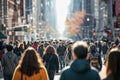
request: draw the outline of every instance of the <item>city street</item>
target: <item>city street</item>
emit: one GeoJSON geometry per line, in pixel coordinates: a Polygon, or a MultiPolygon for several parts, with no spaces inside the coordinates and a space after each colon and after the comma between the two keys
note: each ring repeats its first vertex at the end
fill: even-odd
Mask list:
{"type": "Polygon", "coordinates": [[[67,65],[71,69],[67,69],[61,78],[65,78],[69,80],[87,80],[92,79],[90,80],[95,80],[95,78],[99,78],[107,80],[111,77],[112,76],[111,80],[120,80],[119,74],[120,70],[120,54],[119,56],[120,50],[120,0],[0,0],[0,80],[4,80],[3,77],[3,71],[4,73],[4,78],[10,80],[14,73],[13,80],[21,79],[33,80],[40,79],[44,79],[48,80],[48,74],[50,80],[55,80],[59,80],[62,71],[67,65]],[[76,74],[76,72],[82,74],[82,76],[76,74]],[[88,72],[90,71],[94,73],[94,75],[88,72]],[[54,72],[58,73],[54,77],[54,72]],[[73,62],[71,66],[69,64],[73,62]],[[79,77],[73,77],[77,75],[79,77]],[[94,71],[90,69],[96,70],[94,71]],[[87,77],[90,76],[91,78],[87,77]],[[107,78],[108,76],[108,79],[104,79],[107,78]],[[92,77],[95,76],[97,77],[92,77]]]}

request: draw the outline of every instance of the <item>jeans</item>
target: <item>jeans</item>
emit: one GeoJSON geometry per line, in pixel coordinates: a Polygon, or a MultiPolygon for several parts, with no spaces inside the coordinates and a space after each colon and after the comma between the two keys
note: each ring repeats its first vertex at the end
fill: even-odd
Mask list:
{"type": "Polygon", "coordinates": [[[4,80],[12,80],[12,76],[4,75],[4,80]]]}
{"type": "Polygon", "coordinates": [[[49,80],[54,80],[55,72],[55,70],[48,70],[48,72],[49,80]]]}
{"type": "Polygon", "coordinates": [[[64,56],[59,56],[60,65],[60,69],[63,69],[61,68],[65,67],[65,65],[64,56]]]}

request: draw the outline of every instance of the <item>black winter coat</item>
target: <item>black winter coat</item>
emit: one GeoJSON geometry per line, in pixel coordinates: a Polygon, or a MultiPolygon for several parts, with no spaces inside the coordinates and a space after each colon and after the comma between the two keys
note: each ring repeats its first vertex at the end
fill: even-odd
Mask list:
{"type": "Polygon", "coordinates": [[[47,65],[49,63],[49,70],[54,70],[58,72],[59,69],[59,61],[58,61],[58,56],[56,54],[53,54],[53,53],[46,53],[45,55],[43,55],[43,62],[46,62],[47,65]],[[51,61],[50,58],[51,58],[51,61]],[[52,57],[52,58],[51,58],[52,57]]]}

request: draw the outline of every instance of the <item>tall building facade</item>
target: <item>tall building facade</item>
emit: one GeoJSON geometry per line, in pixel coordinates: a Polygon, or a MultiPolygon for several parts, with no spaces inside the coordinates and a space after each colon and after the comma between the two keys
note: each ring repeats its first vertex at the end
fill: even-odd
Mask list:
{"type": "Polygon", "coordinates": [[[21,1],[17,0],[0,0],[0,24],[4,24],[9,27],[13,27],[18,25],[19,24],[19,20],[18,17],[20,17],[22,23],[22,20],[25,13],[24,12],[24,0],[19,0],[21,1]],[[19,5],[18,2],[17,1],[19,1],[19,5]]]}
{"type": "Polygon", "coordinates": [[[32,12],[33,20],[33,25],[35,28],[34,34],[36,34],[35,38],[36,37],[35,39],[37,39],[37,36],[39,39],[39,35],[45,36],[42,34],[47,34],[45,32],[47,31],[44,31],[48,25],[49,26],[55,28],[56,24],[56,10],[55,12],[56,9],[54,4],[56,4],[55,1],[56,0],[34,0],[32,3],[32,8],[33,6],[32,10],[33,8],[32,12]],[[39,33],[39,32],[43,32],[44,33],[39,33]]]}
{"type": "Polygon", "coordinates": [[[70,9],[69,11],[70,15],[69,13],[67,18],[69,18],[67,19],[71,18],[74,12],[79,11],[83,9],[86,11],[86,15],[84,19],[83,25],[81,27],[81,33],[79,34],[82,34],[82,38],[87,38],[85,37],[89,38],[93,38],[99,36],[97,37],[101,37],[98,35],[101,34],[99,35],[103,34],[105,26],[107,26],[109,21],[110,21],[108,18],[108,16],[110,16],[108,8],[108,3],[107,5],[108,0],[72,0],[71,4],[70,5],[70,9]],[[93,34],[96,32],[97,34],[98,32],[97,36],[93,34]]]}
{"type": "Polygon", "coordinates": [[[112,15],[113,13],[112,17],[113,15],[113,21],[112,19],[114,29],[114,33],[115,37],[118,36],[120,36],[120,0],[113,0],[113,5],[112,3],[113,7],[113,11],[112,15]]]}
{"type": "Polygon", "coordinates": [[[0,26],[2,24],[6,24],[7,23],[7,19],[8,15],[7,17],[8,10],[7,12],[8,8],[8,5],[7,0],[0,0],[0,26]]]}
{"type": "Polygon", "coordinates": [[[8,35],[10,40],[14,40],[14,37],[17,35],[14,30],[13,27],[15,27],[19,25],[22,25],[24,20],[25,20],[25,16],[24,18],[25,12],[25,5],[24,7],[25,3],[25,0],[0,0],[0,27],[4,27],[3,26],[5,27],[4,32],[8,35]]]}
{"type": "Polygon", "coordinates": [[[32,16],[32,0],[25,0],[25,15],[26,23],[29,24],[31,20],[30,19],[32,16]]]}
{"type": "Polygon", "coordinates": [[[92,31],[94,24],[93,26],[94,22],[94,14],[93,16],[94,11],[93,8],[94,10],[93,6],[95,6],[91,3],[93,3],[93,0],[85,0],[84,4],[84,8],[86,12],[86,15],[84,19],[83,28],[83,38],[87,38],[85,37],[90,38],[92,37],[92,31]],[[84,34],[85,33],[87,34],[84,34]]]}
{"type": "Polygon", "coordinates": [[[8,19],[7,26],[9,27],[13,27],[18,25],[18,6],[16,2],[16,0],[8,0],[8,11],[7,16],[8,14],[8,18],[7,21],[8,19]]]}

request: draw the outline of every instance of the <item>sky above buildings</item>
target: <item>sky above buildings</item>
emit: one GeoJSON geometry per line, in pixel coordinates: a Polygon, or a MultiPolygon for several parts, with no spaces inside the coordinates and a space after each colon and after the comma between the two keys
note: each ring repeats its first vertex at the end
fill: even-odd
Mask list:
{"type": "Polygon", "coordinates": [[[68,7],[70,3],[71,0],[56,0],[56,8],[57,16],[56,14],[57,18],[57,28],[60,34],[63,35],[63,33],[65,29],[65,23],[68,12],[69,7],[68,9],[68,7]]]}

